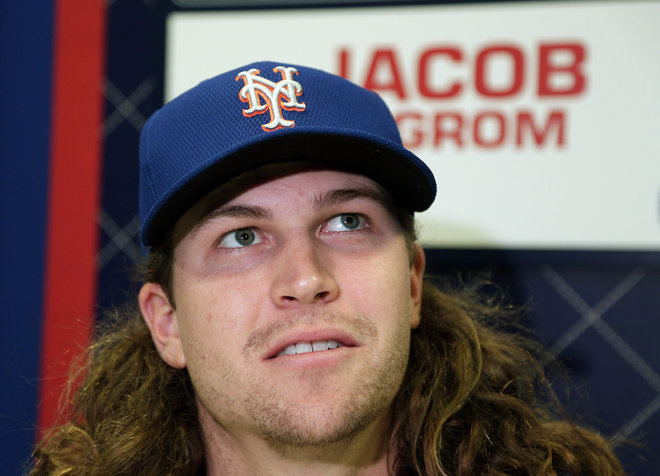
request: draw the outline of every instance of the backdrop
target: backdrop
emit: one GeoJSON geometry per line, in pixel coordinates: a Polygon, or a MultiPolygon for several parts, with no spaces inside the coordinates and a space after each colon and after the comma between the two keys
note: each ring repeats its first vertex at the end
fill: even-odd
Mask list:
{"type": "Polygon", "coordinates": [[[657,138],[660,73],[657,55],[659,2],[384,2],[340,3],[287,2],[238,2],[130,0],[5,0],[0,6],[0,267],[2,390],[0,394],[0,474],[19,474],[39,429],[53,421],[68,365],[87,343],[96,316],[134,296],[129,272],[140,256],[137,240],[137,139],[145,119],[169,97],[211,74],[261,58],[308,63],[336,72],[380,92],[396,113],[405,141],[431,164],[439,179],[440,199],[434,209],[421,217],[431,273],[454,278],[487,275],[502,286],[516,304],[529,304],[528,325],[566,365],[573,383],[571,395],[560,393],[571,413],[606,433],[622,435],[640,443],[619,450],[630,474],[653,475],[660,473],[660,356],[657,351],[660,229],[657,138]]]}

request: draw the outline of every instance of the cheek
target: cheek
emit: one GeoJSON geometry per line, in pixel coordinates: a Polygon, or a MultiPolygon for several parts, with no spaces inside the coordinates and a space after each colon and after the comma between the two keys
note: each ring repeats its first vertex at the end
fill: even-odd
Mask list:
{"type": "Polygon", "coordinates": [[[247,287],[239,286],[216,285],[209,283],[188,281],[191,285],[177,287],[176,306],[177,323],[184,353],[189,367],[194,366],[196,361],[205,361],[223,359],[225,354],[235,354],[239,349],[235,348],[241,340],[241,336],[252,319],[253,312],[247,308],[246,304],[254,301],[245,294],[247,287]]]}
{"type": "Polygon", "coordinates": [[[343,292],[352,296],[352,300],[365,314],[370,315],[372,319],[379,319],[379,316],[390,316],[394,314],[396,318],[407,318],[412,309],[410,282],[410,273],[407,254],[402,252],[388,254],[389,259],[383,257],[366,260],[357,265],[344,270],[343,292]]]}

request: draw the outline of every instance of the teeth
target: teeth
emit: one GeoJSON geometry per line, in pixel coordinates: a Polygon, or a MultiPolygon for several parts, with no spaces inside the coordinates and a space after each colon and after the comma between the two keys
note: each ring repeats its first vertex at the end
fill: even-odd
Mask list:
{"type": "Polygon", "coordinates": [[[333,340],[326,340],[328,341],[301,342],[290,345],[277,356],[287,355],[291,355],[322,351],[335,349],[343,345],[333,340]]]}
{"type": "Polygon", "coordinates": [[[328,350],[329,346],[327,341],[317,341],[319,342],[314,342],[312,345],[312,350],[315,352],[328,350]]]}
{"type": "Polygon", "coordinates": [[[300,354],[305,353],[312,352],[313,350],[312,344],[307,342],[296,343],[296,354],[300,354]]]}

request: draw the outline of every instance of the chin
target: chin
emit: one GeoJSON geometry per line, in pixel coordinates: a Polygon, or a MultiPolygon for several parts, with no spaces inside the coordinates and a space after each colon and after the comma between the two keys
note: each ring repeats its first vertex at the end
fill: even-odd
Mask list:
{"type": "Polygon", "coordinates": [[[329,411],[326,407],[320,416],[316,410],[304,409],[295,415],[280,415],[277,423],[271,421],[268,426],[262,426],[261,431],[265,439],[271,447],[281,450],[298,450],[326,449],[330,447],[350,443],[382,417],[383,412],[373,408],[366,411],[357,408],[343,412],[329,411]]]}
{"type": "Polygon", "coordinates": [[[274,400],[260,399],[260,404],[252,409],[252,414],[257,426],[257,431],[270,446],[282,452],[286,450],[323,449],[351,442],[372,427],[377,427],[387,420],[389,409],[397,387],[393,382],[383,382],[376,386],[362,385],[354,391],[341,396],[337,394],[325,394],[305,395],[295,402],[281,402],[275,405],[274,400]]]}

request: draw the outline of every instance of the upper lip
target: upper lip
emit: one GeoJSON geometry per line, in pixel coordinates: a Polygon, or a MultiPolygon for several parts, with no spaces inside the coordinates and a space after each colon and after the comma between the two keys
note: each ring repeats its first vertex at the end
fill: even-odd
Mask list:
{"type": "Polygon", "coordinates": [[[348,347],[354,347],[360,345],[356,338],[346,331],[338,329],[320,329],[316,330],[306,330],[290,332],[273,340],[266,350],[263,356],[264,360],[270,359],[276,357],[285,349],[290,345],[302,342],[312,342],[332,340],[337,342],[343,346],[348,347]]]}

